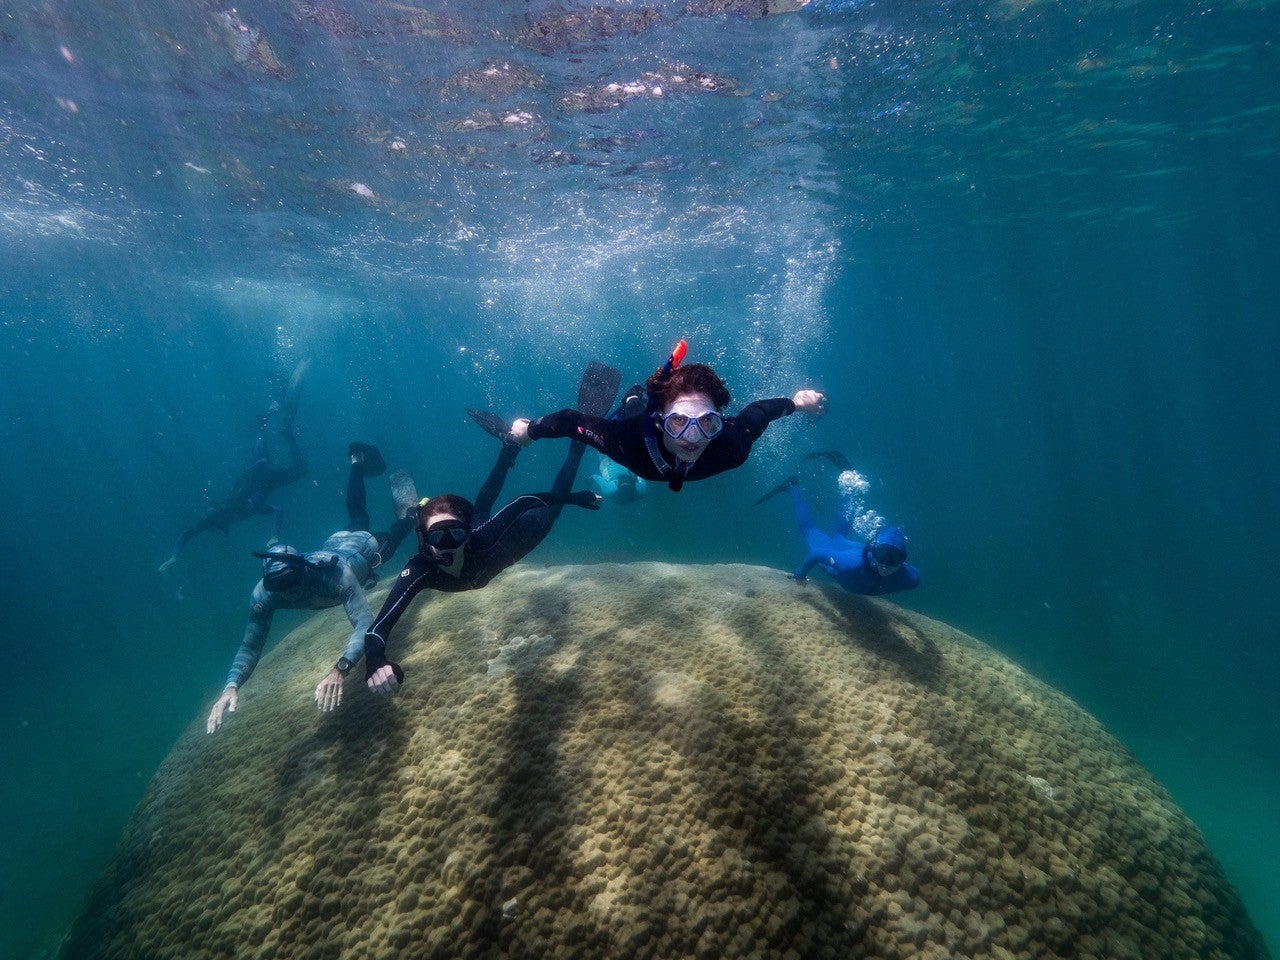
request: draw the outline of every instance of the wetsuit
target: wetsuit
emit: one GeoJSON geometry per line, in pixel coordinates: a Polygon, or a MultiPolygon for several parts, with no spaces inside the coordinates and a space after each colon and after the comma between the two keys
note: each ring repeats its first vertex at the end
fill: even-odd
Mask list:
{"type": "Polygon", "coordinates": [[[375,534],[368,532],[369,519],[366,508],[365,478],[357,465],[353,465],[349,475],[347,503],[351,529],[334,532],[318,550],[304,555],[310,563],[306,568],[302,585],[290,591],[268,591],[260,579],[252,594],[250,612],[244,636],[228,676],[226,685],[239,687],[249,678],[262,653],[276,609],[323,609],[342,604],[353,628],[338,664],[344,675],[363,655],[365,634],[374,620],[364,590],[376,583],[376,571],[383,561],[390,558],[413,527],[412,517],[397,520],[387,532],[375,534]]]}
{"type": "Polygon", "coordinates": [[[603,498],[623,505],[633,503],[646,492],[647,483],[601,454],[598,471],[587,478],[592,490],[603,498]]]}
{"type": "Polygon", "coordinates": [[[881,595],[916,588],[921,580],[919,569],[905,562],[889,576],[881,576],[877,570],[868,544],[848,538],[849,514],[845,509],[841,509],[841,519],[832,535],[825,534],[816,527],[811,510],[799,485],[792,483],[788,488],[797,522],[806,538],[807,555],[793,575],[796,579],[804,579],[815,565],[826,571],[844,590],[865,595],[881,595]]]}
{"type": "Polygon", "coordinates": [[[740,466],[747,460],[752,446],[772,421],[796,412],[794,402],[787,397],[753,402],[735,416],[725,418],[723,431],[709,442],[699,457],[691,465],[678,461],[664,446],[660,429],[650,415],[613,419],[589,416],[573,409],[565,409],[530,422],[527,435],[533,440],[552,438],[571,438],[588,444],[640,477],[652,481],[665,481],[673,491],[679,491],[685,481],[699,480],[740,466]]]}
{"type": "Polygon", "coordinates": [[[444,570],[425,549],[410,559],[397,578],[363,642],[367,678],[388,662],[385,651],[391,632],[417,593],[424,589],[457,592],[481,588],[536,547],[550,531],[565,504],[594,506],[594,495],[588,492],[570,493],[585,449],[581,443],[573,442],[550,492],[524,495],[513,500],[490,518],[489,514],[520,448],[506,443],[477,497],[461,569],[457,576],[444,570]]]}
{"type": "Polygon", "coordinates": [[[308,470],[292,431],[283,434],[290,451],[290,464],[283,468],[272,468],[267,455],[265,437],[259,436],[255,446],[255,462],[238,477],[228,498],[216,504],[198,521],[180,534],[171,554],[176,558],[191,539],[199,534],[215,529],[226,533],[233,523],[253,516],[271,514],[273,518],[272,539],[279,539],[282,522],[282,509],[268,503],[267,498],[275,489],[293,482],[305,475],[308,470]]]}

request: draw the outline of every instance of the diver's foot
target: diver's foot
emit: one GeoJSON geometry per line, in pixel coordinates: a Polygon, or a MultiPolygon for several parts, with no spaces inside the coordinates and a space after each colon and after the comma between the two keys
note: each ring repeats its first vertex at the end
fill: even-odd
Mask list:
{"type": "Polygon", "coordinates": [[[495,413],[468,408],[464,408],[466,412],[481,428],[507,445],[517,445],[511,435],[509,424],[495,413]]]}
{"type": "Polygon", "coordinates": [[[417,507],[419,499],[415,484],[410,474],[403,470],[397,470],[390,475],[389,480],[392,490],[395,512],[397,519],[403,519],[411,514],[417,507]]]}
{"type": "Polygon", "coordinates": [[[757,499],[752,506],[758,505],[781,493],[785,492],[795,485],[799,484],[799,477],[796,475],[792,475],[757,499]]]}
{"type": "Polygon", "coordinates": [[[569,496],[568,502],[583,508],[593,510],[599,510],[604,499],[598,494],[592,491],[586,490],[572,492],[569,496]]]}
{"type": "Polygon", "coordinates": [[[273,547],[279,544],[279,538],[273,535],[268,540],[266,543],[267,550],[269,550],[273,547]]]}
{"type": "Polygon", "coordinates": [[[360,474],[366,477],[374,477],[379,476],[386,471],[386,464],[380,452],[376,446],[359,442],[350,442],[349,451],[351,464],[359,469],[360,474]]]}
{"type": "Polygon", "coordinates": [[[640,384],[633,384],[625,393],[620,405],[612,416],[613,419],[625,419],[641,415],[645,412],[644,386],[640,384]]]}

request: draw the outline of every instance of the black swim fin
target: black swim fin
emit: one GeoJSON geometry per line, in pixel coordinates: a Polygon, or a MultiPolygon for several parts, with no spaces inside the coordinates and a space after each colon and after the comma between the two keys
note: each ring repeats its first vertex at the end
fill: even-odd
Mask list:
{"type": "Polygon", "coordinates": [[[495,413],[468,408],[464,408],[469,416],[484,430],[505,443],[509,441],[510,435],[509,424],[495,413]]]}
{"type": "Polygon", "coordinates": [[[582,375],[578,392],[577,411],[590,416],[603,417],[608,416],[621,383],[621,373],[616,369],[596,361],[591,361],[582,375]]]}
{"type": "Polygon", "coordinates": [[[353,458],[359,456],[359,460],[353,463],[364,477],[374,477],[379,476],[386,471],[386,464],[380,452],[376,446],[359,442],[350,442],[348,451],[353,458]]]}
{"type": "Polygon", "coordinates": [[[852,465],[846,456],[838,450],[830,450],[826,451],[817,451],[807,454],[803,459],[825,459],[831,463],[838,469],[842,471],[851,470],[852,465]]]}
{"type": "Polygon", "coordinates": [[[798,484],[799,480],[798,476],[792,475],[763,495],[754,502],[753,506],[758,505],[768,500],[777,495],[787,491],[792,486],[798,484]]]}

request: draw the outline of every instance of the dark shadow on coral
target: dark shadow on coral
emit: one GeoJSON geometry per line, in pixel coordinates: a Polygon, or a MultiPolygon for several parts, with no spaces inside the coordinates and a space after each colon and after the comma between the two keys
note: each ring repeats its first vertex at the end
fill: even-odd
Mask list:
{"type": "Polygon", "coordinates": [[[846,640],[898,666],[914,684],[932,688],[938,683],[941,664],[941,656],[935,642],[907,619],[881,603],[825,585],[816,590],[810,585],[801,588],[798,599],[829,620],[846,640]]]}
{"type": "MultiPolygon", "coordinates": [[[[520,943],[519,937],[535,933],[527,924],[506,924],[500,906],[528,884],[564,885],[573,875],[573,864],[565,853],[568,845],[566,811],[574,800],[574,788],[560,768],[559,745],[562,735],[573,724],[587,660],[582,651],[572,668],[553,674],[541,663],[515,670],[505,682],[510,682],[516,703],[500,735],[498,767],[499,783],[474,803],[475,813],[489,820],[492,834],[487,838],[491,863],[499,866],[482,873],[469,873],[464,880],[467,898],[489,906],[477,925],[473,925],[465,952],[469,956],[502,954],[533,957],[539,952],[533,943],[520,943]]],[[[518,610],[504,611],[509,634],[552,634],[563,644],[573,641],[566,628],[572,601],[563,587],[531,590],[518,610]]],[[[588,954],[606,955],[608,946],[607,932],[593,929],[585,932],[579,948],[588,954]]],[[[574,910],[575,904],[563,903],[554,905],[561,916],[574,910]]]]}

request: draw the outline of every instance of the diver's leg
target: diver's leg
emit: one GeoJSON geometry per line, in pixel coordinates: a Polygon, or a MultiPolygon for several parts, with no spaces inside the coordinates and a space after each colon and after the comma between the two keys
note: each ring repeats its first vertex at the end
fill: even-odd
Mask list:
{"type": "Polygon", "coordinates": [[[414,528],[414,521],[412,517],[406,517],[395,522],[387,531],[374,534],[377,544],[376,550],[380,558],[380,562],[384,563],[394,555],[405,538],[414,528]]]}
{"type": "Polygon", "coordinates": [[[520,451],[519,446],[503,443],[494,465],[476,497],[472,522],[473,527],[483,522],[491,516],[495,502],[501,491],[508,473],[513,466],[520,451]]]}
{"type": "Polygon", "coordinates": [[[198,535],[223,526],[222,511],[215,509],[207,512],[205,516],[181,533],[174,547],[172,555],[176,557],[182,552],[190,541],[198,535]]]}
{"type": "Polygon", "coordinates": [[[346,495],[346,505],[349,521],[349,530],[356,531],[370,531],[370,519],[367,509],[367,495],[364,472],[360,463],[352,463],[350,467],[346,495]]]}
{"type": "Polygon", "coordinates": [[[787,489],[792,503],[796,521],[806,540],[809,551],[820,550],[829,538],[816,527],[812,510],[804,495],[803,491],[799,484],[791,484],[787,489]]]}
{"type": "MultiPolygon", "coordinates": [[[[546,538],[565,505],[562,501],[547,506],[531,510],[522,514],[490,549],[486,562],[493,564],[496,570],[504,569],[525,556],[546,538]]],[[[562,498],[570,495],[583,455],[587,449],[584,444],[573,441],[553,484],[551,492],[562,498]]]]}
{"type": "Polygon", "coordinates": [[[282,434],[290,450],[290,465],[284,468],[268,470],[263,480],[264,494],[295,481],[306,475],[307,467],[296,439],[291,430],[282,434]]]}
{"type": "Polygon", "coordinates": [[[799,484],[792,483],[787,488],[793,507],[797,524],[806,535],[813,529],[815,524],[812,511],[799,484]]]}

